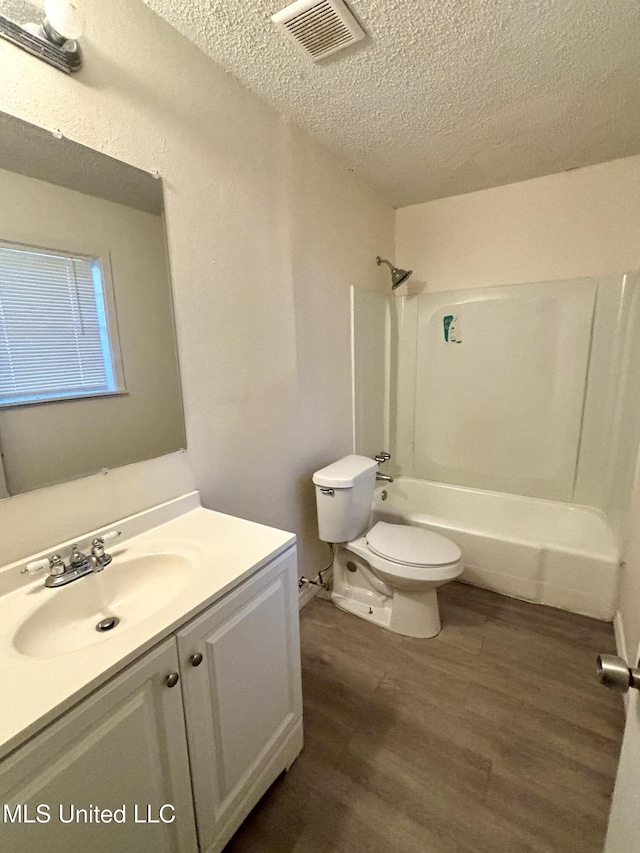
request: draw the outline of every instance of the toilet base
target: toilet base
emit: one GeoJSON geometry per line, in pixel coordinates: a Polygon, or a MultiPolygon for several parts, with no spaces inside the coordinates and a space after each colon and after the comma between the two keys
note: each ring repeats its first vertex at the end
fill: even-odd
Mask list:
{"type": "Polygon", "coordinates": [[[440,633],[441,625],[436,589],[429,589],[422,591],[409,591],[396,589],[393,597],[390,629],[403,635],[418,638],[432,638],[440,633]]]}
{"type": "Polygon", "coordinates": [[[390,629],[390,623],[391,611],[390,607],[381,606],[376,604],[368,604],[334,592],[331,595],[331,601],[340,609],[348,613],[358,616],[383,628],[390,629]]]}
{"type": "Polygon", "coordinates": [[[332,592],[331,599],[336,606],[343,610],[396,633],[406,636],[423,639],[435,637],[441,631],[441,626],[436,589],[431,589],[426,591],[414,592],[395,590],[392,597],[383,602],[380,596],[376,596],[376,601],[361,601],[354,597],[332,592]]]}

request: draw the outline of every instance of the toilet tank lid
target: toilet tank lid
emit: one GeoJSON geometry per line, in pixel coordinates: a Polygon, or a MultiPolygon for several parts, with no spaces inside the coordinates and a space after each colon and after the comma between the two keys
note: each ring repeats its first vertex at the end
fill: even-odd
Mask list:
{"type": "Polygon", "coordinates": [[[348,488],[353,486],[364,479],[373,475],[377,469],[377,462],[371,458],[353,454],[345,457],[315,472],[313,476],[313,483],[318,486],[338,488],[348,488]]]}

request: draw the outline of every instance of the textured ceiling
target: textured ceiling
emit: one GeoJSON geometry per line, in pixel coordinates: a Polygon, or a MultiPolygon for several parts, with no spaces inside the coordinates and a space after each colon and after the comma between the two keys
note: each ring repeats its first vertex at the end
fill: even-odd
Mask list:
{"type": "Polygon", "coordinates": [[[640,5],[637,0],[348,0],[348,5],[367,33],[367,39],[315,65],[270,22],[269,16],[288,4],[285,0],[150,0],[147,4],[258,95],[270,102],[281,114],[307,130],[395,207],[467,192],[640,153],[640,5]]]}

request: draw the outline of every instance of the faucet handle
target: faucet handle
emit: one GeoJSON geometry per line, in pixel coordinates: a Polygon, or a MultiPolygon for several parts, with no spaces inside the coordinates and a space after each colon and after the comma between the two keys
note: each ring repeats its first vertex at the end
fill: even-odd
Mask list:
{"type": "Polygon", "coordinates": [[[50,570],[50,575],[55,577],[60,575],[64,573],[66,568],[63,560],[61,556],[55,553],[48,561],[50,570]]]}
{"type": "Polygon", "coordinates": [[[103,545],[107,542],[117,538],[121,535],[121,531],[114,529],[93,540],[94,544],[98,540],[103,545]]]}
{"type": "Polygon", "coordinates": [[[32,561],[22,568],[20,572],[22,574],[27,574],[31,575],[36,573],[49,566],[50,562],[48,558],[44,558],[38,560],[32,561]]]}
{"type": "Polygon", "coordinates": [[[121,530],[114,529],[114,530],[108,532],[104,534],[102,538],[104,542],[112,540],[117,538],[122,534],[121,530]]]}
{"type": "Polygon", "coordinates": [[[91,556],[99,558],[103,557],[105,552],[104,549],[104,539],[101,537],[97,537],[92,540],[91,547],[91,556]]]}
{"type": "Polygon", "coordinates": [[[27,574],[31,575],[36,573],[45,568],[49,568],[51,575],[55,576],[64,573],[65,569],[64,560],[57,554],[49,558],[44,558],[30,562],[25,567],[21,569],[21,574],[27,574]]]}
{"type": "Polygon", "coordinates": [[[103,536],[94,538],[91,544],[91,554],[99,558],[103,557],[105,553],[104,546],[105,542],[115,539],[121,535],[121,530],[113,530],[104,534],[103,536]]]}
{"type": "Polygon", "coordinates": [[[121,531],[117,530],[113,530],[100,537],[93,538],[91,545],[89,561],[92,571],[96,572],[100,571],[110,564],[112,560],[111,555],[105,553],[104,545],[106,541],[112,540],[121,535],[121,531]]]}
{"type": "Polygon", "coordinates": [[[385,451],[380,451],[374,458],[376,462],[380,464],[390,460],[391,458],[390,454],[385,451]]]}

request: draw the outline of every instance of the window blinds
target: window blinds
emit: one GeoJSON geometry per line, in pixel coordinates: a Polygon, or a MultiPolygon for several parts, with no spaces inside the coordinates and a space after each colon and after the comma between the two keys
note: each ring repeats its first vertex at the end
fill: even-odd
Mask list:
{"type": "Polygon", "coordinates": [[[116,388],[110,347],[100,266],[95,259],[70,256],[35,248],[0,243],[0,406],[53,399],[113,392],[116,388]]]}

